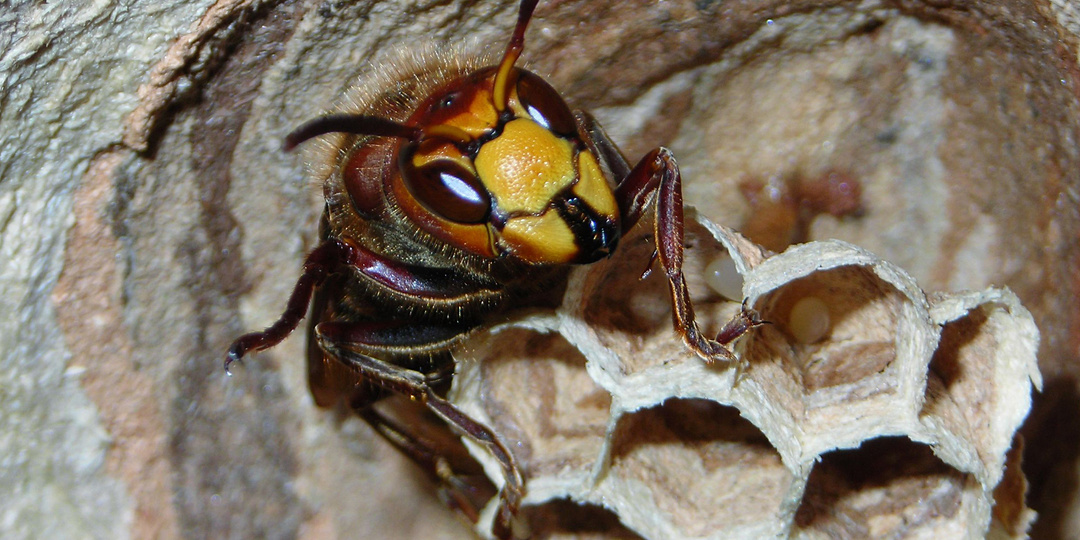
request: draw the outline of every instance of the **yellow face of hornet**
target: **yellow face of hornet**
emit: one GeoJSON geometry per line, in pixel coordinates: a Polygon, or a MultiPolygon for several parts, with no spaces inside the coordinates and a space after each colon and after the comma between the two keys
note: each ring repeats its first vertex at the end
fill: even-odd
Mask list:
{"type": "Polygon", "coordinates": [[[614,249],[619,237],[619,213],[614,193],[597,160],[579,136],[575,118],[561,97],[541,78],[525,70],[489,68],[453,82],[424,102],[406,123],[423,130],[423,139],[405,142],[399,154],[399,172],[393,189],[400,205],[412,221],[443,242],[484,257],[513,256],[534,264],[589,263],[605,256],[614,249]]]}

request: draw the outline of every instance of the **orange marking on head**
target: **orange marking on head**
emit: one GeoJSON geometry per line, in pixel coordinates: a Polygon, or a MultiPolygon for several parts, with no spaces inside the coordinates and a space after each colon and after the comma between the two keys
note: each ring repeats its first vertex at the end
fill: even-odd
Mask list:
{"type": "Polygon", "coordinates": [[[482,181],[494,198],[500,210],[506,213],[542,213],[557,193],[572,185],[576,179],[572,143],[556,136],[530,119],[517,119],[506,124],[503,133],[482,147],[475,161],[476,169],[482,181]]]}

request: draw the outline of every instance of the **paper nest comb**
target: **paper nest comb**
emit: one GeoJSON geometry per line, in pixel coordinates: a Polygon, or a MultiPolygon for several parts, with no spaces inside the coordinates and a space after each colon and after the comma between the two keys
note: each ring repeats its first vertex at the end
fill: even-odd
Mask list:
{"type": "MultiPolygon", "coordinates": [[[[671,327],[669,293],[661,271],[640,280],[653,248],[643,233],[630,234],[612,259],[574,271],[559,309],[528,314],[473,337],[461,348],[451,400],[499,433],[523,466],[528,491],[523,510],[536,536],[610,538],[944,538],[1023,537],[1034,514],[1023,505],[1025,488],[1013,436],[1029,410],[1031,385],[1041,384],[1035,358],[1039,335],[1030,315],[1010,291],[999,289],[927,296],[904,271],[855,246],[839,241],[810,242],[773,255],[729,230],[688,214],[686,272],[702,329],[713,333],[738,310],[738,304],[711,290],[704,276],[717,272],[769,322],[738,340],[734,351],[750,365],[737,386],[730,365],[708,365],[685,347],[671,327]]],[[[498,485],[503,481],[497,465],[481,448],[472,450],[498,485]]],[[[476,531],[490,531],[492,503],[476,531]]]]}

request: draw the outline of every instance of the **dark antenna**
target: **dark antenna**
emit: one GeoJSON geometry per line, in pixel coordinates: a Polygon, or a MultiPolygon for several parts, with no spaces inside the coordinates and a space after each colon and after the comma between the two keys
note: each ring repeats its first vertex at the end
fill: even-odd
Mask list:
{"type": "Polygon", "coordinates": [[[285,151],[290,151],[300,144],[312,138],[329,133],[346,133],[360,135],[399,137],[414,141],[420,140],[423,131],[416,127],[406,125],[380,117],[363,115],[333,114],[314,119],[300,126],[285,137],[283,147],[285,151]]]}
{"type": "Polygon", "coordinates": [[[525,32],[534,10],[539,0],[524,0],[520,5],[518,19],[512,36],[508,44],[502,60],[499,65],[493,85],[493,99],[496,109],[500,112],[504,111],[508,105],[510,91],[509,86],[510,74],[523,49],[525,32]]]}

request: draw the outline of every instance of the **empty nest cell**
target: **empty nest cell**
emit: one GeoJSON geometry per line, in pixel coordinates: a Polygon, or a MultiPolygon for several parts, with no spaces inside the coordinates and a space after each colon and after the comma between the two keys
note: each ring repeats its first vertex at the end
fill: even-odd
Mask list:
{"type": "Polygon", "coordinates": [[[537,540],[571,539],[578,540],[642,540],[642,537],[622,524],[617,514],[599,505],[577,502],[567,499],[556,499],[540,504],[527,506],[523,512],[531,527],[529,533],[537,540]]]}
{"type": "Polygon", "coordinates": [[[657,406],[624,415],[619,419],[612,446],[610,474],[623,482],[640,484],[650,494],[648,498],[636,502],[638,512],[653,511],[653,519],[640,521],[639,526],[648,529],[651,537],[697,537],[713,535],[738,535],[760,530],[760,524],[773,521],[792,488],[793,476],[783,465],[779,455],[759,429],[740,416],[738,409],[703,399],[671,399],[657,406]]]}
{"type": "Polygon", "coordinates": [[[810,474],[802,500],[795,517],[795,536],[805,538],[958,538],[964,536],[964,520],[957,519],[963,512],[970,512],[966,485],[977,482],[973,478],[947,465],[934,455],[929,447],[902,437],[887,437],[866,441],[858,448],[826,453],[810,474]]]}

